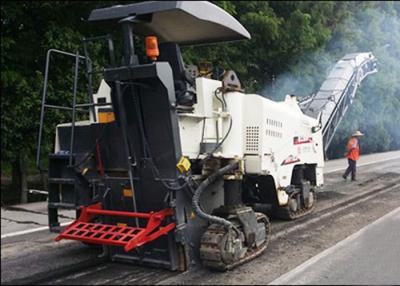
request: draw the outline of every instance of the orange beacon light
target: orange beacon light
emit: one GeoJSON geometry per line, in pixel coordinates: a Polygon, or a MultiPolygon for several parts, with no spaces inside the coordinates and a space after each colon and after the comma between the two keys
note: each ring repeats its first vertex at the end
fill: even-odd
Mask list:
{"type": "Polygon", "coordinates": [[[157,37],[153,36],[149,36],[147,37],[146,38],[146,55],[153,61],[155,61],[159,55],[159,53],[157,37]]]}

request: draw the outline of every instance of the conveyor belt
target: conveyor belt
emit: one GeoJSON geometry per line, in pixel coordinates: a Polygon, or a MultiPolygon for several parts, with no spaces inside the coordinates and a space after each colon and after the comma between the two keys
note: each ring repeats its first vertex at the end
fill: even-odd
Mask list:
{"type": "Polygon", "coordinates": [[[324,142],[324,149],[327,150],[337,128],[347,109],[354,99],[357,89],[362,81],[366,76],[377,72],[377,59],[369,52],[367,53],[356,53],[348,54],[338,61],[335,65],[317,93],[301,100],[299,105],[305,114],[320,120],[324,142]]]}

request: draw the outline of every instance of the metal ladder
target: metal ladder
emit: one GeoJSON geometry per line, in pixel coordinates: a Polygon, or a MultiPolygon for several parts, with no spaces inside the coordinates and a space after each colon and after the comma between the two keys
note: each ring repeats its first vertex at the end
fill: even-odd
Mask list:
{"type": "Polygon", "coordinates": [[[92,121],[96,122],[95,110],[95,106],[113,106],[109,103],[94,103],[93,98],[93,74],[102,72],[104,71],[93,71],[92,64],[88,52],[87,46],[88,42],[96,40],[106,40],[108,43],[108,47],[110,55],[109,61],[112,66],[115,63],[114,56],[113,42],[109,34],[105,36],[88,38],[83,39],[84,56],[80,55],[78,51],[73,53],[52,49],[47,51],[42,99],[41,108],[40,123],[37,146],[36,165],[41,173],[49,171],[49,178],[48,203],[49,225],[51,231],[60,231],[60,225],[58,219],[58,209],[73,209],[78,210],[78,197],[76,188],[75,169],[73,165],[75,136],[76,116],[76,112],[92,112],[92,121]],[[68,170],[66,174],[51,175],[49,170],[45,170],[40,163],[42,139],[44,124],[45,112],[47,108],[68,111],[72,113],[71,132],[70,145],[68,157],[67,154],[49,154],[49,159],[59,161],[60,159],[68,170]],[[72,107],[47,104],[46,101],[48,89],[48,83],[50,62],[52,54],[58,54],[75,59],[72,101],[72,107]],[[88,93],[89,103],[77,104],[77,93],[79,77],[79,65],[83,59],[86,65],[86,74],[88,86],[88,93]],[[60,193],[64,188],[69,189],[67,193],[60,193]],[[65,194],[69,198],[63,198],[65,194]]]}
{"type": "Polygon", "coordinates": [[[92,62],[90,59],[88,52],[87,45],[90,42],[98,40],[104,40],[108,42],[109,58],[109,62],[111,66],[115,65],[114,45],[110,35],[106,35],[104,36],[92,37],[83,39],[84,56],[80,55],[78,51],[74,53],[67,52],[55,49],[49,49],[47,52],[46,59],[44,83],[42,97],[40,124],[37,144],[36,165],[40,172],[47,171],[41,167],[40,163],[42,139],[45,113],[46,108],[71,111],[72,112],[71,133],[71,137],[69,155],[69,166],[72,166],[73,154],[75,135],[76,112],[91,112],[94,123],[96,120],[94,106],[111,106],[111,103],[94,103],[93,98],[93,74],[97,73],[101,73],[104,71],[93,71],[92,62]],[[46,104],[47,93],[48,89],[48,80],[50,61],[52,53],[60,54],[66,56],[75,58],[73,92],[73,100],[72,107],[63,106],[46,104]],[[85,60],[86,66],[86,74],[88,82],[88,95],[89,103],[77,104],[76,102],[77,92],[77,88],[79,77],[79,66],[80,60],[85,60]],[[91,110],[86,110],[87,107],[91,110]]]}

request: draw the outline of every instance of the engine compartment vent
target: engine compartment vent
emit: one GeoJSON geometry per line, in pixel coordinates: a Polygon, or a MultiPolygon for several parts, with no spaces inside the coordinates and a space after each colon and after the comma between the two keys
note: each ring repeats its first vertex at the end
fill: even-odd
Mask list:
{"type": "Polygon", "coordinates": [[[257,126],[246,126],[245,146],[245,152],[248,153],[258,153],[259,151],[259,127],[257,126]]]}

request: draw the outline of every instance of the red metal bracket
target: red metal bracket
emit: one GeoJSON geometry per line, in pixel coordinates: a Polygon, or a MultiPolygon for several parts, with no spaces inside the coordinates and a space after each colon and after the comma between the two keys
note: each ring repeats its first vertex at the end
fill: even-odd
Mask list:
{"type": "Polygon", "coordinates": [[[156,212],[142,213],[107,210],[102,209],[101,202],[87,207],[81,207],[81,213],[79,218],[71,224],[55,238],[55,242],[64,239],[83,241],[88,243],[123,246],[125,251],[127,252],[137,247],[152,241],[174,229],[177,224],[171,223],[165,226],[160,225],[166,217],[173,215],[173,210],[169,208],[156,212]],[[109,225],[97,223],[92,223],[93,219],[98,215],[118,216],[134,218],[147,219],[148,221],[145,228],[137,227],[113,225],[109,225]]]}

